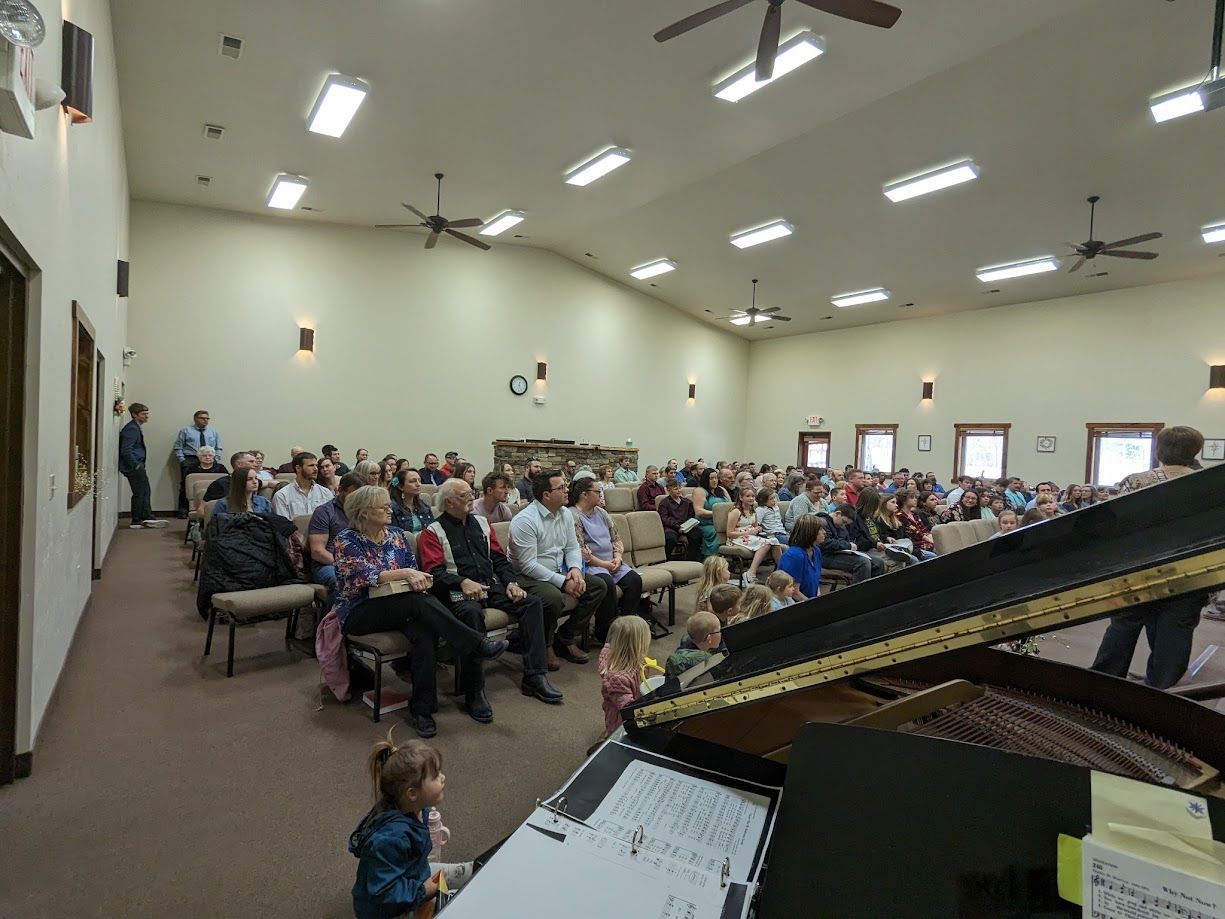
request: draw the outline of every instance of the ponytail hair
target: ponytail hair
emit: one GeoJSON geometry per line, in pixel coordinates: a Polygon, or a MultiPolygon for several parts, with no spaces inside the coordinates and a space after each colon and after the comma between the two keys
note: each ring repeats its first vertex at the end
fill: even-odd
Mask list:
{"type": "Polygon", "coordinates": [[[367,770],[372,781],[373,809],[375,813],[401,809],[405,792],[419,787],[427,780],[434,778],[441,772],[442,758],[438,750],[420,740],[410,740],[400,745],[395,744],[393,737],[394,728],[388,731],[386,738],[374,743],[367,758],[367,770]]]}

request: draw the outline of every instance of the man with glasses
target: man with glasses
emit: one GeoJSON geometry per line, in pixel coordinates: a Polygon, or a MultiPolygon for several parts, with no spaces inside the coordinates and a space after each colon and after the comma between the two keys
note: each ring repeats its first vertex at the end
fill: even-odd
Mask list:
{"type": "Polygon", "coordinates": [[[592,617],[603,601],[607,588],[603,579],[583,573],[582,553],[572,515],[566,507],[567,486],[560,470],[548,470],[534,477],[531,483],[535,501],[515,515],[510,525],[511,559],[520,584],[528,593],[540,598],[543,604],[546,636],[552,642],[547,650],[549,670],[559,669],[558,656],[576,664],[585,664],[589,660],[578,644],[592,617]],[[567,594],[577,604],[565,622],[559,625],[567,594]]]}
{"type": "Polygon", "coordinates": [[[198,410],[193,417],[193,425],[181,429],[178,433],[173,447],[173,451],[180,465],[181,474],[178,501],[177,518],[186,519],[188,515],[188,501],[185,488],[185,480],[191,466],[195,465],[197,458],[197,452],[200,447],[209,446],[213,448],[216,455],[220,455],[222,448],[220,434],[210,426],[210,413],[206,410],[198,410]]]}
{"type": "Polygon", "coordinates": [[[420,476],[423,484],[427,484],[439,486],[448,478],[441,470],[439,461],[437,455],[433,453],[427,453],[423,459],[423,466],[419,471],[420,476]]]}
{"type": "MultiPolygon", "coordinates": [[[[516,575],[488,521],[472,512],[475,494],[464,479],[450,479],[439,488],[442,512],[419,536],[418,549],[421,569],[433,577],[433,593],[458,619],[484,635],[486,607],[496,607],[518,621],[523,667],[521,694],[552,704],[560,703],[564,695],[548,682],[543,606],[539,596],[531,596],[519,585],[516,575]]],[[[494,714],[484,691],[484,674],[478,658],[460,660],[460,683],[465,695],[465,709],[474,720],[484,724],[492,720],[494,714]]]]}

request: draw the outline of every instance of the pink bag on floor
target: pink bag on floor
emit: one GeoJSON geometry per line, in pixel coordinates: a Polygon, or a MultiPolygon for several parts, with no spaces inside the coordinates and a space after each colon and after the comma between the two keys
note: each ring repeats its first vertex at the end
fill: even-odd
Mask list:
{"type": "Polygon", "coordinates": [[[322,679],[340,702],[347,702],[350,697],[350,679],[347,664],[344,642],[339,621],[334,610],[327,613],[316,631],[316,656],[321,669],[322,679]]]}

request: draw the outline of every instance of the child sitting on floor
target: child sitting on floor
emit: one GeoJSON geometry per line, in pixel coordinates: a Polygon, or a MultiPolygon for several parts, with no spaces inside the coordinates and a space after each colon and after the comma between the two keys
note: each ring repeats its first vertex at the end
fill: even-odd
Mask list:
{"type": "Polygon", "coordinates": [[[472,876],[472,863],[432,864],[427,859],[434,845],[430,829],[430,812],[443,798],[445,783],[440,752],[422,741],[413,739],[396,746],[390,730],[386,739],[374,744],[366,764],[372,780],[375,803],[349,838],[348,850],[360,860],[352,895],[356,919],[408,914],[438,894],[440,875],[450,890],[458,889],[472,876]]]}
{"type": "Polygon", "coordinates": [[[711,591],[718,585],[728,583],[730,579],[730,570],[726,557],[714,555],[706,558],[703,564],[703,573],[698,585],[695,611],[711,611],[709,600],[711,591]]]}
{"type": "Polygon", "coordinates": [[[636,616],[622,616],[615,619],[609,628],[607,641],[599,656],[599,670],[602,680],[603,709],[605,720],[605,737],[611,735],[621,723],[620,709],[642,697],[641,686],[644,680],[644,660],[649,650],[651,638],[649,626],[644,620],[636,616]]]}
{"type": "Polygon", "coordinates": [[[792,576],[783,570],[776,570],[767,578],[766,585],[772,593],[771,610],[778,610],[795,604],[798,587],[796,582],[792,576]]]}
{"type": "Polygon", "coordinates": [[[666,660],[665,675],[670,679],[679,677],[681,673],[708,660],[722,640],[721,635],[722,625],[717,616],[710,612],[696,612],[689,618],[686,629],[687,635],[693,647],[680,647],[666,660]]]}
{"type": "Polygon", "coordinates": [[[769,587],[763,584],[755,584],[750,586],[744,591],[738,614],[734,618],[729,617],[728,624],[733,625],[746,620],[767,614],[772,611],[773,594],[769,587]]]}

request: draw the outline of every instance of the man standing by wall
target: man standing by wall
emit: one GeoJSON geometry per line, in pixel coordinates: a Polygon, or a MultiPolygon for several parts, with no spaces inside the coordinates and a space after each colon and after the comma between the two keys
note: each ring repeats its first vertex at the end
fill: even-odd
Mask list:
{"type": "Polygon", "coordinates": [[[134,402],[129,409],[131,420],[121,429],[119,437],[119,470],[128,480],[132,490],[130,528],[135,529],[166,527],[165,521],[154,518],[150,503],[150,487],[146,469],[147,456],[142,427],[149,419],[150,409],[142,403],[134,402]]]}
{"type": "Polygon", "coordinates": [[[221,454],[222,446],[219,434],[214,428],[210,427],[210,416],[208,410],[199,410],[194,414],[193,425],[182,428],[178,433],[173,447],[174,453],[180,465],[180,487],[178,501],[177,518],[186,519],[188,508],[185,481],[188,467],[195,462],[198,448],[207,445],[213,447],[217,454],[221,454]]]}

